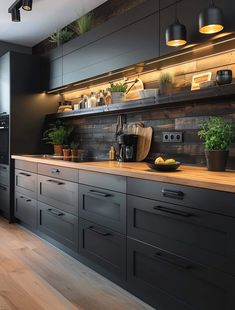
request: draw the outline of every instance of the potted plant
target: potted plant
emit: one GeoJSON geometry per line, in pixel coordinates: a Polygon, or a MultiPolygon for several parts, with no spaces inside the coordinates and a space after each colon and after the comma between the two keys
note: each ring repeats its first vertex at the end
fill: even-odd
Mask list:
{"type": "Polygon", "coordinates": [[[124,98],[124,95],[128,87],[127,85],[120,83],[116,83],[118,84],[111,84],[111,86],[109,90],[110,91],[112,95],[112,99],[113,103],[123,102],[124,98]]]}
{"type": "Polygon", "coordinates": [[[234,127],[232,123],[224,121],[218,117],[213,117],[207,122],[202,122],[200,125],[200,130],[198,133],[199,136],[204,142],[207,165],[209,171],[225,171],[226,167],[227,160],[229,152],[228,149],[230,145],[234,139],[234,127]]]}
{"type": "Polygon", "coordinates": [[[73,23],[71,27],[74,32],[78,35],[80,35],[89,31],[92,27],[94,19],[94,14],[93,12],[89,12],[78,19],[73,23]]]}
{"type": "Polygon", "coordinates": [[[71,127],[67,127],[65,126],[60,122],[56,122],[55,124],[51,124],[49,129],[44,132],[43,136],[43,140],[47,141],[47,143],[52,144],[54,147],[54,155],[61,156],[63,155],[62,146],[66,141],[70,135],[73,129],[71,127]]]}
{"type": "Polygon", "coordinates": [[[164,95],[168,95],[172,93],[172,87],[173,79],[170,73],[166,72],[160,75],[160,94],[164,95]]]}
{"type": "Polygon", "coordinates": [[[70,146],[71,150],[71,153],[72,157],[78,157],[78,143],[74,142],[72,142],[70,146]]]}
{"type": "Polygon", "coordinates": [[[69,157],[71,153],[71,150],[68,145],[63,145],[63,150],[62,148],[63,154],[64,157],[69,157]]]}
{"type": "Polygon", "coordinates": [[[66,27],[65,29],[59,30],[50,36],[49,41],[50,42],[56,44],[58,48],[61,44],[68,42],[72,37],[73,36],[73,32],[69,31],[66,27]]]}

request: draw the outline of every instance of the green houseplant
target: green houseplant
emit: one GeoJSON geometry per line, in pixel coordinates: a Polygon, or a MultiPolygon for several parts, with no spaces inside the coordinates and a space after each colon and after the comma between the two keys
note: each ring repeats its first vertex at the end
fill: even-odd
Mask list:
{"type": "Polygon", "coordinates": [[[63,154],[63,149],[62,145],[67,142],[68,138],[70,135],[73,129],[74,128],[65,126],[60,122],[56,122],[55,124],[51,124],[49,129],[44,132],[43,136],[43,140],[47,141],[47,143],[52,144],[54,147],[54,155],[62,156],[63,154]]]}
{"type": "Polygon", "coordinates": [[[73,157],[78,157],[78,148],[79,144],[73,141],[70,145],[71,151],[72,158],[73,157]]]}
{"type": "Polygon", "coordinates": [[[172,93],[172,89],[173,79],[171,74],[167,72],[163,73],[161,73],[160,78],[160,94],[164,95],[168,95],[172,93]]]}
{"type": "Polygon", "coordinates": [[[213,117],[207,122],[202,122],[200,125],[200,130],[198,133],[199,136],[204,142],[206,159],[207,163],[208,170],[213,171],[225,171],[226,167],[227,160],[229,152],[228,149],[230,145],[234,139],[234,126],[232,123],[224,121],[218,117],[213,117]]]}
{"type": "Polygon", "coordinates": [[[73,23],[71,27],[74,32],[78,35],[80,35],[84,33],[89,31],[92,27],[93,22],[94,18],[94,14],[95,13],[91,12],[84,15],[78,19],[73,23]]]}
{"type": "Polygon", "coordinates": [[[65,29],[59,30],[58,30],[53,34],[51,36],[50,35],[49,42],[56,44],[58,48],[61,44],[65,43],[71,39],[73,35],[73,33],[66,28],[65,29]]]}
{"type": "Polygon", "coordinates": [[[117,84],[111,84],[111,88],[110,86],[109,91],[110,91],[112,95],[112,99],[113,103],[115,103],[122,102],[124,99],[124,95],[127,90],[128,86],[125,84],[119,83],[115,83],[117,84]]]}

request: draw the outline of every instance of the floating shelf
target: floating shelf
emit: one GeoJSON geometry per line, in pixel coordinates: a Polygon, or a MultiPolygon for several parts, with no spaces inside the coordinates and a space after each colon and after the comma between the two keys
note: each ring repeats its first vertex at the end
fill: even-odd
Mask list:
{"type": "Polygon", "coordinates": [[[150,109],[161,107],[165,105],[170,106],[173,104],[185,103],[186,102],[192,103],[196,101],[199,102],[215,100],[220,99],[231,96],[235,96],[235,84],[227,84],[229,85],[218,86],[212,87],[205,89],[193,91],[183,91],[167,96],[152,97],[143,99],[128,101],[120,103],[116,103],[111,105],[106,106],[101,106],[87,109],[83,109],[69,112],[49,114],[46,118],[52,119],[71,118],[78,117],[82,117],[101,114],[120,113],[124,113],[150,109]]]}

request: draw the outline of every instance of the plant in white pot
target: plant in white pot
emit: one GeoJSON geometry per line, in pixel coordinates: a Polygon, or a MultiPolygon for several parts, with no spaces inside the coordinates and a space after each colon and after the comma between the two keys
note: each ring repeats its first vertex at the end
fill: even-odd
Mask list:
{"type": "Polygon", "coordinates": [[[172,92],[173,80],[172,76],[169,72],[165,72],[160,75],[160,94],[163,95],[170,95],[172,92]]]}
{"type": "Polygon", "coordinates": [[[109,90],[111,92],[112,96],[112,102],[115,103],[123,102],[124,98],[124,94],[126,93],[128,86],[126,84],[118,83],[116,84],[111,84],[111,86],[109,90]]]}
{"type": "Polygon", "coordinates": [[[227,122],[218,117],[211,117],[208,122],[202,122],[200,125],[200,130],[198,133],[199,136],[204,142],[207,165],[209,171],[225,171],[229,151],[228,149],[230,145],[234,140],[234,126],[231,122],[227,122]]]}

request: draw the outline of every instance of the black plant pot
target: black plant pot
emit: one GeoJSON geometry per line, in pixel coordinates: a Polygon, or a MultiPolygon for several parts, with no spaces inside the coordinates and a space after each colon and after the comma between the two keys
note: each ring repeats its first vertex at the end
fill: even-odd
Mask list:
{"type": "Polygon", "coordinates": [[[215,150],[205,150],[206,159],[207,165],[209,171],[225,171],[228,157],[229,151],[215,150]]]}
{"type": "Polygon", "coordinates": [[[217,71],[217,77],[216,75],[217,84],[219,85],[223,85],[232,83],[232,70],[219,70],[221,71],[217,71]]]}

